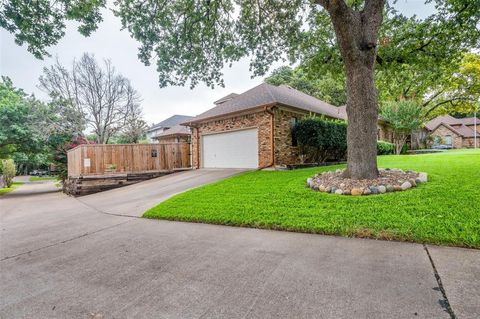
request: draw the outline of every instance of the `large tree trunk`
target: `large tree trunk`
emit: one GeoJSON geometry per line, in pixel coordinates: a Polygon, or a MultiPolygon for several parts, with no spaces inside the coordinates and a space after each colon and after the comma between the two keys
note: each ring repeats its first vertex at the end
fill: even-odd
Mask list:
{"type": "Polygon", "coordinates": [[[374,80],[374,69],[379,29],[383,18],[384,0],[366,0],[363,9],[359,11],[353,9],[346,4],[344,0],[317,0],[328,12],[332,21],[336,35],[337,41],[344,63],[347,82],[347,114],[348,118],[347,141],[347,169],[344,176],[356,179],[372,179],[378,177],[378,172],[376,160],[377,126],[378,116],[377,95],[374,80]]]}
{"type": "Polygon", "coordinates": [[[354,65],[346,65],[347,89],[347,114],[348,118],[347,135],[347,169],[344,176],[356,179],[372,179],[378,177],[377,161],[377,123],[378,119],[377,100],[376,90],[374,84],[373,68],[356,62],[354,65]]]}

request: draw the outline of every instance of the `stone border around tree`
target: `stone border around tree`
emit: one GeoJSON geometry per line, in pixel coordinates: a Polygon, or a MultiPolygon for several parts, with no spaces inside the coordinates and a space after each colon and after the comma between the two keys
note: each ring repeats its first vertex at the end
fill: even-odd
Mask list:
{"type": "Polygon", "coordinates": [[[307,179],[306,186],[315,191],[340,195],[349,195],[356,196],[373,195],[399,191],[404,191],[417,186],[428,181],[428,176],[426,172],[405,171],[398,169],[393,169],[388,168],[384,169],[379,169],[379,178],[371,180],[354,180],[342,177],[344,170],[340,169],[324,172],[307,179]]]}

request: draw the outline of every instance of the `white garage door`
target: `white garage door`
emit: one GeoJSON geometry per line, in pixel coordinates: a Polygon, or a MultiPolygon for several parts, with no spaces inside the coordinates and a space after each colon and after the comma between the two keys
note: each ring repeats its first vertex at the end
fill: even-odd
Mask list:
{"type": "Polygon", "coordinates": [[[258,168],[258,129],[249,129],[247,130],[242,130],[202,136],[202,163],[204,168],[258,168]]]}

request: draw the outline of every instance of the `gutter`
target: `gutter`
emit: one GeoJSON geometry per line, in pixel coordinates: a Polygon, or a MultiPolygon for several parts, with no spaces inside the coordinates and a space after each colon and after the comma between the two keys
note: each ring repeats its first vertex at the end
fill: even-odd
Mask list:
{"type": "Polygon", "coordinates": [[[199,133],[199,129],[197,126],[195,129],[196,135],[197,147],[196,149],[197,161],[196,169],[199,169],[200,167],[200,144],[199,133]]]}

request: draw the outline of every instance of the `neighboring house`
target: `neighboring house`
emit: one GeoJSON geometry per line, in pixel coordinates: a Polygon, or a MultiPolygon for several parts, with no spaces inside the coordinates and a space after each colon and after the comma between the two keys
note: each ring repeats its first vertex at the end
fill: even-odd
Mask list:
{"type": "Polygon", "coordinates": [[[297,121],[307,116],[315,115],[335,119],[346,120],[345,107],[336,107],[285,85],[275,86],[263,83],[241,94],[231,94],[215,102],[215,107],[182,124],[192,127],[192,164],[194,168],[262,168],[300,163],[299,150],[291,136],[292,128],[297,121]]]}
{"type": "Polygon", "coordinates": [[[191,143],[191,131],[189,127],[178,124],[164,131],[155,137],[158,142],[162,144],[177,143],[191,143]]]}
{"type": "MultiPolygon", "coordinates": [[[[431,120],[425,124],[425,133],[432,138],[434,144],[440,144],[447,145],[453,148],[474,148],[475,132],[475,117],[457,119],[449,115],[444,116],[440,116],[431,120]]],[[[476,127],[477,147],[480,147],[480,119],[476,118],[476,127]]]]}
{"type": "Polygon", "coordinates": [[[146,134],[148,142],[154,142],[156,141],[156,137],[160,135],[165,131],[181,123],[189,120],[193,118],[194,117],[182,115],[174,115],[159,123],[153,125],[148,129],[146,134]]]}

